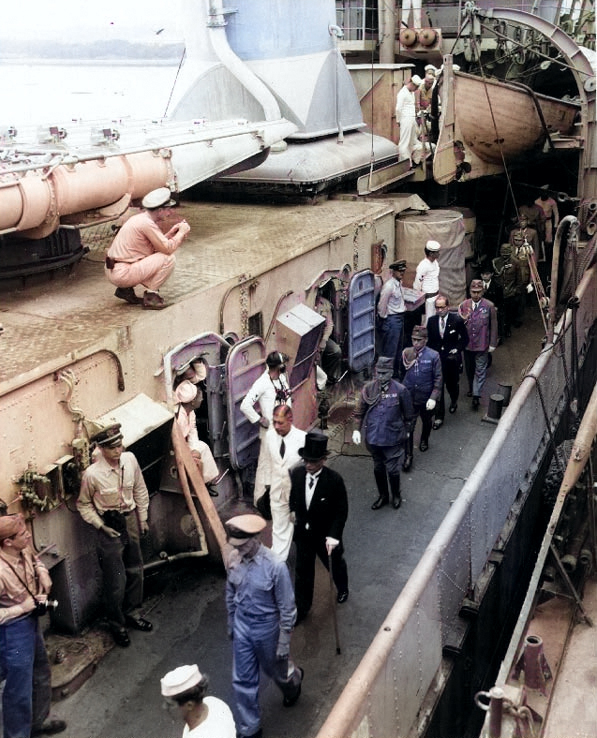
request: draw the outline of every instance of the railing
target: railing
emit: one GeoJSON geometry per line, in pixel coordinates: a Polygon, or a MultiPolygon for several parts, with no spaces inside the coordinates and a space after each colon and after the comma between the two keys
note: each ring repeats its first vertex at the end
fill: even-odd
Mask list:
{"type": "Polygon", "coordinates": [[[560,412],[566,401],[566,383],[572,368],[572,334],[575,329],[580,360],[586,354],[591,328],[597,318],[597,266],[585,273],[577,292],[581,304],[574,310],[567,310],[558,326],[559,340],[544,349],[515,394],[488,445],[333,709],[316,738],[370,738],[408,735],[414,725],[422,702],[439,669],[449,629],[457,618],[464,596],[472,589],[502,531],[518,492],[529,487],[549,439],[543,409],[552,409],[552,431],[555,426],[553,408],[560,412]]]}

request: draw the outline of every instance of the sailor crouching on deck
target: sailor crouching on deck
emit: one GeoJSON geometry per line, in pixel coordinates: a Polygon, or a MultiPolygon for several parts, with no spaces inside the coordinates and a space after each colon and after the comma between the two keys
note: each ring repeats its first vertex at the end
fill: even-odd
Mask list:
{"type": "Polygon", "coordinates": [[[262,735],[259,696],[260,667],[277,684],[283,694],[283,705],[289,707],[295,704],[301,693],[303,670],[295,666],[290,657],[290,640],[296,617],[296,608],[292,584],[287,566],[279,557],[261,543],[257,536],[267,525],[259,515],[245,514],[230,518],[226,524],[228,542],[232,548],[226,560],[227,575],[226,602],[228,617],[228,633],[233,642],[233,688],[235,697],[238,738],[256,738],[262,735]]]}
{"type": "Polygon", "coordinates": [[[31,535],[21,514],[0,516],[0,679],[5,679],[2,701],[3,738],[27,738],[31,736],[55,734],[64,731],[67,727],[65,721],[48,718],[51,702],[51,670],[37,615],[43,615],[53,603],[48,602],[47,597],[52,585],[49,573],[31,547],[31,535]]]}
{"type": "Polygon", "coordinates": [[[160,309],[166,306],[165,302],[159,294],[159,289],[173,271],[175,264],[174,252],[178,249],[190,231],[190,227],[184,219],[176,223],[164,234],[160,227],[170,216],[171,208],[177,204],[171,197],[170,188],[162,187],[147,194],[142,201],[144,211],[128,219],[119,231],[107,252],[105,266],[105,273],[109,281],[116,286],[115,296],[132,304],[142,303],[144,309],[160,309]],[[142,283],[146,288],[143,298],[136,295],[134,287],[142,283]]]}
{"type": "Polygon", "coordinates": [[[120,425],[116,424],[100,431],[90,438],[98,445],[100,456],[84,471],[77,507],[83,519],[97,530],[97,552],[103,575],[103,591],[108,620],[115,642],[123,648],[131,644],[126,625],[145,632],[152,630],[152,624],[137,614],[143,599],[143,565],[139,534],[144,535],[148,532],[148,519],[149,496],[139,464],[132,453],[124,451],[120,425]]]}

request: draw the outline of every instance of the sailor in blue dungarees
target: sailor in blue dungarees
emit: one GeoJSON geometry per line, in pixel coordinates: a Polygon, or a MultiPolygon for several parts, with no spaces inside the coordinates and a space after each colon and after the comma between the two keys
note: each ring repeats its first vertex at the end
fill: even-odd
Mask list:
{"type": "Polygon", "coordinates": [[[291,707],[300,696],[303,670],[295,666],[289,656],[291,634],[296,618],[294,591],[287,566],[277,555],[260,543],[257,534],[267,525],[259,515],[247,514],[231,518],[226,524],[231,551],[227,559],[226,603],[228,614],[228,632],[233,642],[233,687],[235,699],[238,738],[248,738],[261,735],[261,717],[258,697],[260,668],[278,685],[284,696],[283,705],[291,707]]]}

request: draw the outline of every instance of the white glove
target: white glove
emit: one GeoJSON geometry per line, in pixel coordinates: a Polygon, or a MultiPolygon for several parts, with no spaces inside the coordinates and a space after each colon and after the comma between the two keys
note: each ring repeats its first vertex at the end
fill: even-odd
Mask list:
{"type": "Polygon", "coordinates": [[[426,403],[426,410],[428,411],[432,411],[435,409],[436,405],[436,401],[432,399],[428,399],[426,403]]]}
{"type": "Polygon", "coordinates": [[[339,540],[333,538],[328,536],[327,538],[326,536],[326,549],[329,556],[335,548],[339,545],[339,540]]]}
{"type": "Polygon", "coordinates": [[[352,443],[356,445],[360,445],[361,443],[361,434],[359,430],[354,430],[352,434],[352,443]]]}
{"type": "Polygon", "coordinates": [[[456,355],[458,353],[458,349],[455,348],[449,351],[450,356],[451,355],[456,355]]]}
{"type": "Polygon", "coordinates": [[[488,350],[490,354],[491,353],[494,351],[495,351],[496,347],[494,346],[489,346],[488,350]]]}
{"type": "Polygon", "coordinates": [[[527,293],[532,293],[534,289],[534,287],[532,283],[528,283],[526,289],[527,293]]]}

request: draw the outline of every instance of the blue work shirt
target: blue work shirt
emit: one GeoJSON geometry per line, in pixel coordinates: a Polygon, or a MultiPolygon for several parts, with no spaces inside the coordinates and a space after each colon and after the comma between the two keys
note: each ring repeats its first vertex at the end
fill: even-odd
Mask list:
{"type": "Polygon", "coordinates": [[[275,619],[279,619],[280,628],[285,631],[292,631],[296,618],[296,607],[293,587],[288,569],[285,563],[269,549],[261,544],[253,558],[241,558],[238,552],[233,551],[229,560],[226,588],[226,601],[229,629],[233,630],[235,616],[245,620],[253,620],[257,622],[275,619]]]}

